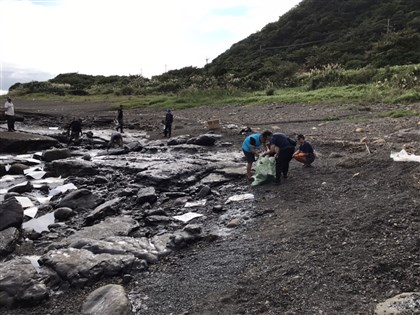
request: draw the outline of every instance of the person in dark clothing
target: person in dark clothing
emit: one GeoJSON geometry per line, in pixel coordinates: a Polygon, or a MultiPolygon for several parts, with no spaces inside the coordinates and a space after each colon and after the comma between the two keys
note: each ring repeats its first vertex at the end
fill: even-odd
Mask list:
{"type": "Polygon", "coordinates": [[[282,133],[274,133],[271,138],[270,143],[270,150],[265,154],[275,156],[276,160],[276,184],[281,184],[281,175],[282,173],[285,180],[288,176],[289,164],[293,157],[295,149],[295,142],[286,135],[282,133]]]}
{"type": "Polygon", "coordinates": [[[120,128],[120,132],[123,133],[124,133],[123,128],[123,107],[121,104],[119,109],[118,107],[117,114],[117,120],[118,124],[116,128],[117,132],[120,128]]]}
{"type": "Polygon", "coordinates": [[[171,137],[171,133],[173,120],[173,115],[170,109],[167,109],[167,111],[164,122],[165,126],[164,133],[164,137],[168,137],[167,136],[170,138],[171,137]]]}
{"type": "Polygon", "coordinates": [[[294,159],[299,162],[303,163],[304,168],[305,167],[310,167],[311,165],[314,161],[316,157],[315,152],[312,145],[309,142],[305,141],[305,139],[304,135],[300,134],[297,138],[300,145],[298,149],[293,155],[294,159]]]}
{"type": "Polygon", "coordinates": [[[123,139],[121,133],[115,132],[114,131],[111,135],[111,137],[107,147],[107,151],[108,151],[110,147],[114,146],[114,144],[118,145],[119,147],[123,147],[123,139]]]}
{"type": "Polygon", "coordinates": [[[69,137],[68,144],[72,143],[70,142],[72,141],[77,142],[82,134],[82,119],[78,118],[80,119],[76,119],[71,122],[67,129],[67,136],[69,137]]]}

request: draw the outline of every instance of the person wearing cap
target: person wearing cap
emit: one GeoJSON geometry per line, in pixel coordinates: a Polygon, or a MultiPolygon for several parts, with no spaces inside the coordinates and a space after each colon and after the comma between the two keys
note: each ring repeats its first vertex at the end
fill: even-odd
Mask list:
{"type": "Polygon", "coordinates": [[[301,134],[300,133],[297,137],[299,145],[299,147],[297,151],[293,154],[294,159],[299,162],[304,164],[302,165],[305,167],[310,167],[312,163],[313,163],[316,157],[315,152],[312,145],[310,143],[305,140],[305,136],[301,134]]]}
{"type": "Polygon", "coordinates": [[[164,122],[165,127],[164,130],[164,137],[168,137],[167,136],[170,138],[171,137],[171,133],[173,120],[173,115],[170,109],[167,109],[166,112],[166,114],[164,122]]]}
{"type": "Polygon", "coordinates": [[[268,130],[266,130],[261,133],[255,133],[250,135],[246,137],[242,144],[242,148],[247,164],[246,170],[247,174],[247,179],[249,183],[252,179],[251,175],[252,165],[254,161],[255,163],[255,158],[259,156],[261,151],[267,151],[266,143],[271,140],[272,132],[268,130]]]}
{"type": "Polygon", "coordinates": [[[276,177],[275,181],[278,186],[281,182],[281,175],[282,173],[285,180],[288,176],[289,165],[291,160],[292,160],[295,149],[296,142],[283,133],[276,133],[272,135],[270,142],[270,148],[266,155],[275,156],[276,160],[276,177]]]}
{"type": "Polygon", "coordinates": [[[14,105],[11,98],[7,96],[7,100],[4,105],[5,111],[5,113],[4,111],[6,117],[8,129],[9,132],[13,132],[16,131],[14,126],[15,122],[15,118],[14,105]]]}
{"type": "Polygon", "coordinates": [[[123,107],[121,104],[117,111],[117,120],[118,124],[116,128],[117,132],[120,128],[121,133],[124,133],[123,128],[123,107]]]}
{"type": "Polygon", "coordinates": [[[82,134],[82,119],[80,118],[78,119],[74,119],[70,124],[67,129],[67,136],[69,136],[68,145],[73,141],[76,143],[79,139],[79,138],[82,134]]]}

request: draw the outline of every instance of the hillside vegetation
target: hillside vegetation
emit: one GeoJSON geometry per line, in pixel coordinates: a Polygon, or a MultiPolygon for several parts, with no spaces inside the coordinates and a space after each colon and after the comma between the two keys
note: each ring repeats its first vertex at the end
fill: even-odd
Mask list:
{"type": "Polygon", "coordinates": [[[165,106],[169,103],[174,103],[181,107],[219,103],[228,103],[242,98],[242,102],[254,103],[263,102],[269,97],[286,102],[300,102],[309,103],[327,99],[332,102],[348,100],[358,102],[415,102],[420,100],[420,6],[417,0],[305,0],[274,22],[267,25],[260,31],[237,43],[203,68],[189,67],[170,71],[150,79],[139,76],[96,76],[74,73],[61,74],[46,82],[17,83],[10,88],[10,93],[15,95],[46,94],[58,97],[82,96],[92,100],[99,95],[115,102],[125,101],[129,106],[165,106]]]}

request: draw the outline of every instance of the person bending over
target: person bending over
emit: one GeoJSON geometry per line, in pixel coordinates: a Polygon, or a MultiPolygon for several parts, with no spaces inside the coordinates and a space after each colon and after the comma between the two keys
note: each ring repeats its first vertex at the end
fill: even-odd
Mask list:
{"type": "Polygon", "coordinates": [[[252,179],[251,174],[252,165],[254,161],[255,163],[255,158],[259,156],[261,151],[266,151],[267,148],[266,143],[271,140],[272,132],[268,130],[266,130],[261,133],[252,134],[246,137],[242,144],[242,149],[246,159],[247,163],[247,169],[246,167],[247,175],[247,179],[249,183],[252,179]]]}
{"type": "Polygon", "coordinates": [[[295,150],[294,143],[288,136],[282,133],[276,133],[272,135],[270,143],[270,150],[266,154],[271,156],[275,156],[276,160],[276,178],[275,182],[279,185],[281,182],[281,176],[282,172],[285,179],[288,177],[289,164],[292,159],[295,150]]]}
{"type": "Polygon", "coordinates": [[[79,139],[79,138],[82,134],[82,119],[78,118],[80,119],[76,119],[71,122],[67,129],[67,136],[69,137],[68,144],[70,144],[72,140],[73,141],[76,143],[79,139]]]}
{"type": "Polygon", "coordinates": [[[109,149],[109,148],[114,146],[115,145],[119,145],[117,146],[122,147],[123,145],[123,139],[121,134],[117,132],[113,132],[111,135],[111,137],[107,147],[107,152],[109,149]]]}

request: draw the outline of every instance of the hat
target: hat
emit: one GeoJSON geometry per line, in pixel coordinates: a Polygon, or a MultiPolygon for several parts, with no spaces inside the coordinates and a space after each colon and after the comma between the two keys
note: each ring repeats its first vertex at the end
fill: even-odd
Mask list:
{"type": "Polygon", "coordinates": [[[169,109],[166,110],[168,113],[172,111],[169,109]]]}

